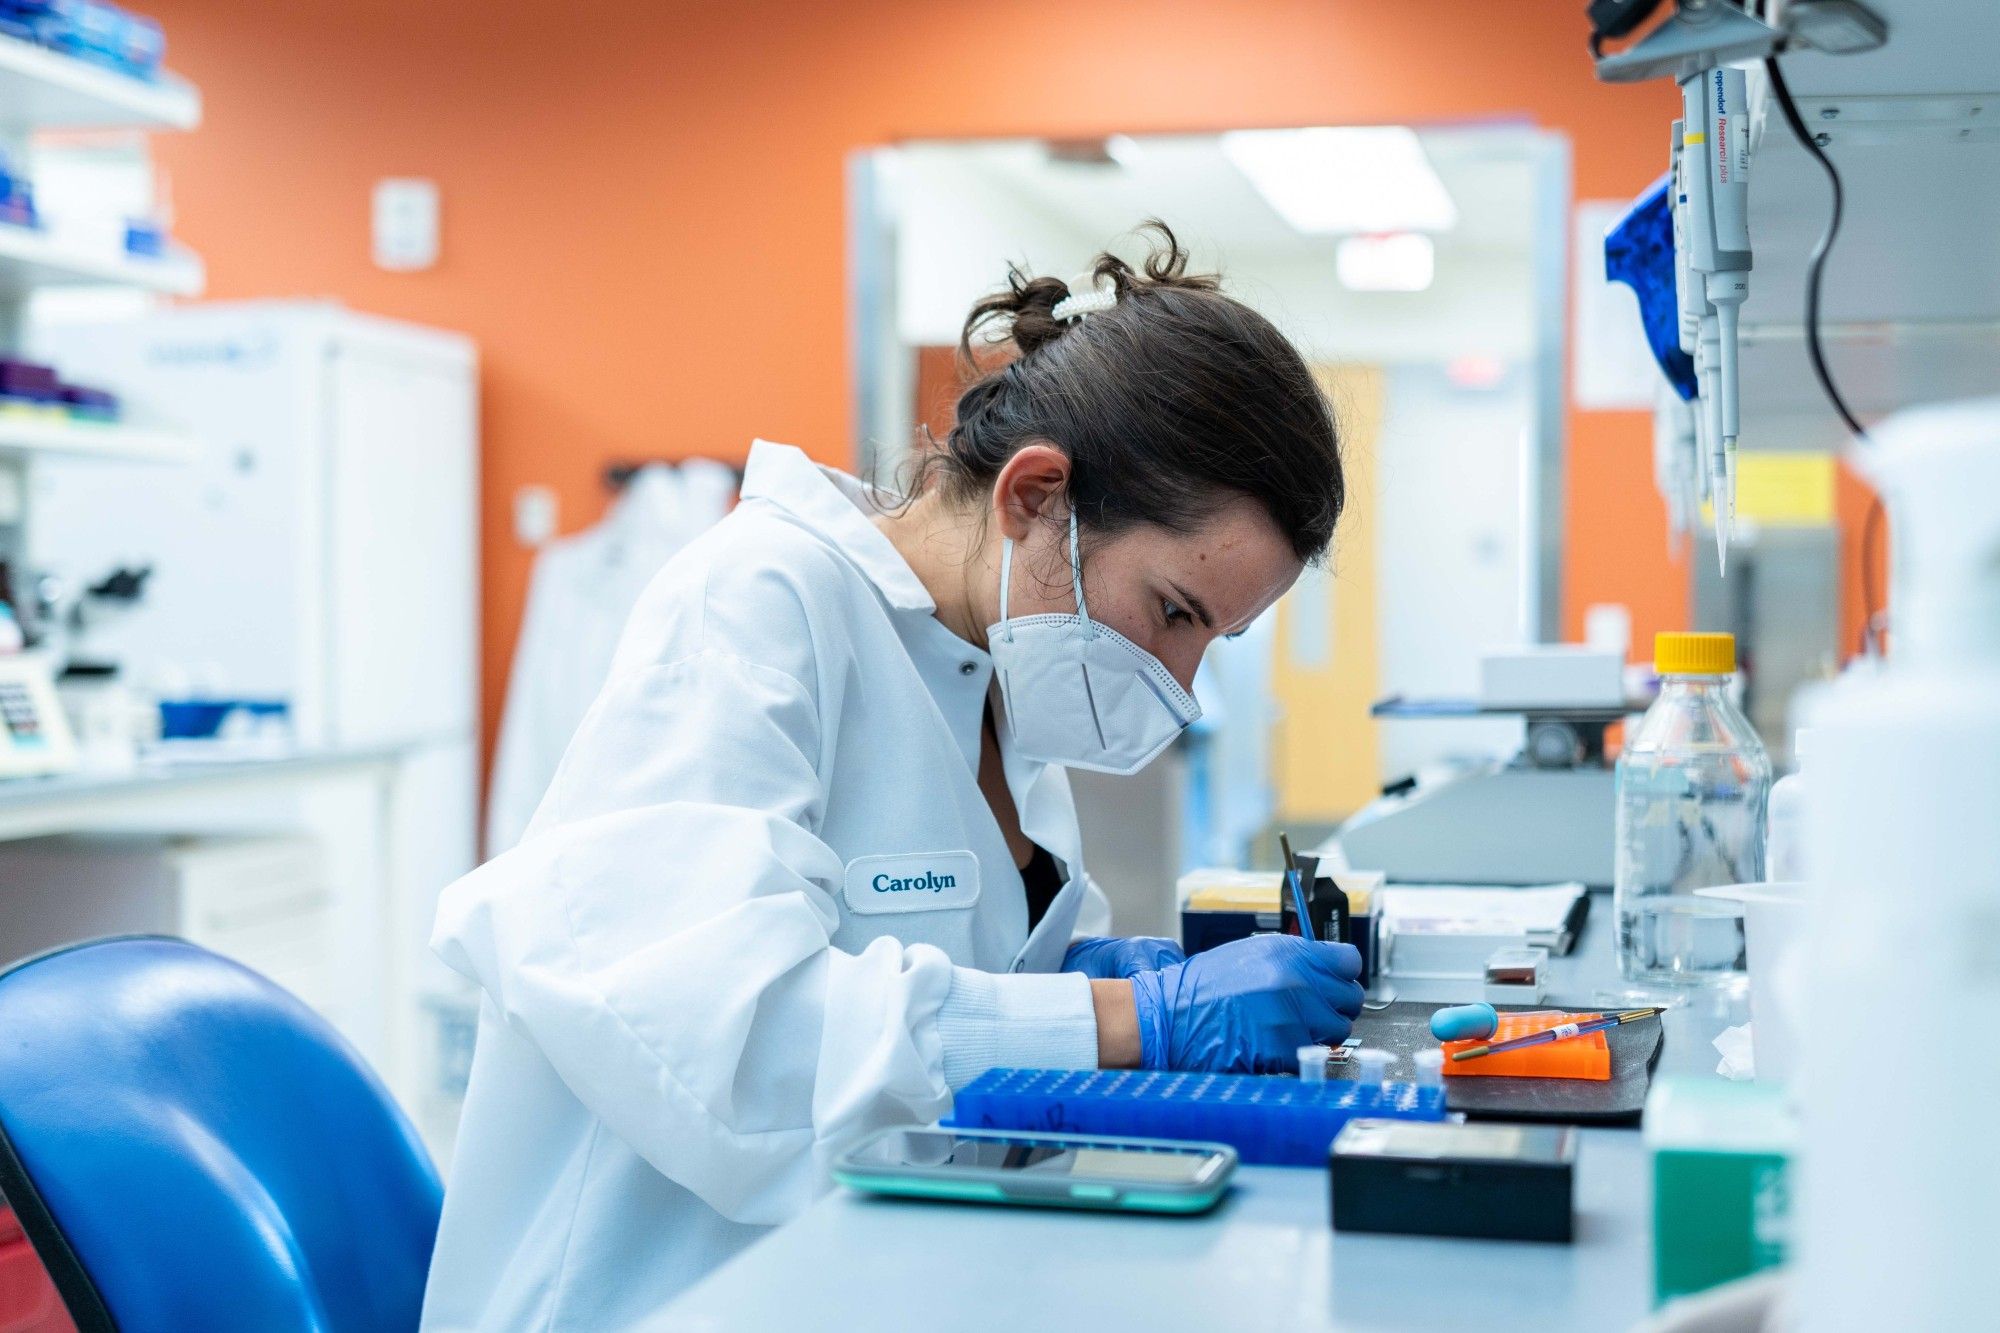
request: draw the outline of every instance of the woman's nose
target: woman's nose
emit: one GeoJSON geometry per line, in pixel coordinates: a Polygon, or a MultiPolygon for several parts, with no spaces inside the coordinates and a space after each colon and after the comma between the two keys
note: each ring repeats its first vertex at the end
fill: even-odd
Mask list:
{"type": "Polygon", "coordinates": [[[1182,688],[1192,694],[1194,677],[1201,661],[1206,645],[1202,644],[1189,647],[1177,647],[1162,657],[1162,663],[1182,688]]]}

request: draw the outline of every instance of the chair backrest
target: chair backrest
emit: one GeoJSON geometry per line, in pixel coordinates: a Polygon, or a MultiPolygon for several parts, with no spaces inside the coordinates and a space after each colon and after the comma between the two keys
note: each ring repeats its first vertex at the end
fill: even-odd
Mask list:
{"type": "Polygon", "coordinates": [[[442,1200],[440,1181],[415,1131],[359,1056],[316,1014],[258,973],[183,940],[122,936],[53,951],[0,971],[0,1185],[83,1330],[336,1333],[416,1328],[442,1200]]]}

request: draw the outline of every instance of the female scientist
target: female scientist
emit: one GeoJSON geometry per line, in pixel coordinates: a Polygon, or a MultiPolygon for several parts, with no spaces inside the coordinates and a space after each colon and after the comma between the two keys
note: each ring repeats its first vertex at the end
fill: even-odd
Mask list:
{"type": "Polygon", "coordinates": [[[1085,877],[1065,767],[1131,773],[1161,752],[1199,712],[1188,690],[1206,645],[1251,624],[1327,549],[1344,499],[1336,424],[1305,362],[1271,324],[1200,276],[1159,226],[1143,271],[1105,255],[1078,285],[1021,276],[970,312],[962,350],[996,330],[1012,355],[963,391],[948,438],[923,444],[905,500],[882,496],[782,445],[753,447],[739,508],[663,568],[635,609],[610,673],[522,842],[444,892],[433,946],[484,991],[475,1058],[428,1291],[425,1326],[609,1330],[641,1317],[816,1197],[832,1157],[870,1129],[938,1119],[959,1087],[990,1066],[1280,1070],[1303,1042],[1340,1040],[1362,1000],[1349,947],[1259,936],[1185,959],[1169,941],[1104,939],[1106,904],[1085,877]]]}

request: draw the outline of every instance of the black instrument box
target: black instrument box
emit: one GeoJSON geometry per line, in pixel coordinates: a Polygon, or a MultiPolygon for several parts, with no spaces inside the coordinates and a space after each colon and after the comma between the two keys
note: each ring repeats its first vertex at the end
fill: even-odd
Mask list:
{"type": "Polygon", "coordinates": [[[1573,1239],[1573,1202],[1576,1131],[1568,1126],[1487,1122],[1464,1124],[1393,1120],[1354,1120],[1345,1125],[1330,1149],[1332,1226],[1342,1231],[1566,1242],[1573,1239]]]}

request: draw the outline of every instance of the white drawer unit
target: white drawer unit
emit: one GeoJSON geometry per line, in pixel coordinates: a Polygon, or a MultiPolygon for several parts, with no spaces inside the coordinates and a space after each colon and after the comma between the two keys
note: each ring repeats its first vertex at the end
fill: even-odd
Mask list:
{"type": "Polygon", "coordinates": [[[243,963],[300,997],[341,1027],[349,1021],[339,983],[334,898],[319,842],[299,836],[235,836],[183,838],[122,834],[39,838],[0,845],[0,960],[9,961],[61,945],[110,934],[155,933],[180,936],[243,963]]]}
{"type": "Polygon", "coordinates": [[[245,963],[337,1019],[345,1019],[337,1003],[332,893],[317,842],[299,837],[203,839],[175,842],[166,857],[178,886],[180,933],[199,944],[245,963]]]}

